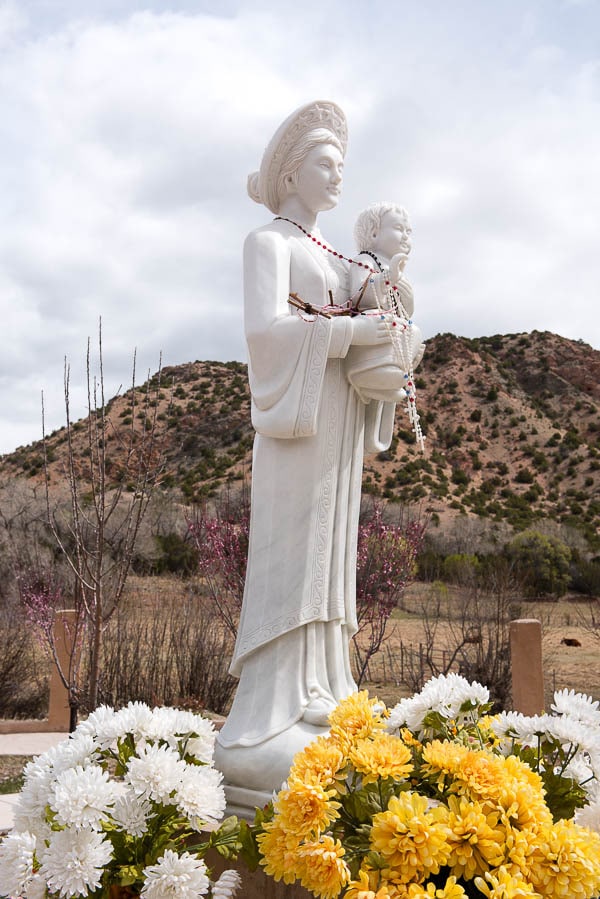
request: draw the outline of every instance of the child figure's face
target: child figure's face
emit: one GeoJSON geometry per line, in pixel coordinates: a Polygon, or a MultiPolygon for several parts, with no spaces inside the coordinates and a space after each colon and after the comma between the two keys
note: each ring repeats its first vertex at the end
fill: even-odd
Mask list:
{"type": "Polygon", "coordinates": [[[411,238],[412,229],[406,216],[399,212],[392,210],[387,212],[382,216],[380,228],[373,245],[373,252],[390,260],[395,254],[402,253],[409,254],[412,246],[411,238]]]}

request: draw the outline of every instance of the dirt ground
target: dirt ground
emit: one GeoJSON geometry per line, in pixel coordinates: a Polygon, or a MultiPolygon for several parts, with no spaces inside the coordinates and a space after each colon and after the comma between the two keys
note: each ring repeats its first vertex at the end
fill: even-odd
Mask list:
{"type": "MultiPolygon", "coordinates": [[[[521,600],[516,604],[516,618],[537,618],[542,623],[542,648],[546,702],[548,709],[555,690],[566,688],[585,693],[600,700],[600,631],[590,628],[590,601],[574,596],[568,596],[556,602],[537,602],[521,600]]],[[[420,643],[426,642],[422,612],[426,604],[432,601],[432,585],[420,584],[411,585],[407,593],[403,608],[396,612],[390,624],[390,635],[383,649],[371,667],[372,679],[365,685],[389,705],[412,692],[405,683],[399,683],[402,665],[402,653],[406,657],[411,650],[416,656],[420,643]]],[[[443,654],[449,655],[456,626],[441,623],[436,627],[435,656],[440,665],[443,661],[443,654]]],[[[448,603],[455,607],[460,603],[460,591],[449,588],[448,603]]],[[[596,621],[600,616],[598,600],[594,600],[596,621]]]]}
{"type": "MultiPolygon", "coordinates": [[[[600,619],[600,599],[591,600],[577,596],[566,596],[557,601],[538,602],[515,598],[510,604],[512,618],[538,618],[542,624],[546,704],[549,708],[554,690],[566,688],[587,693],[600,700],[600,630],[593,631],[584,625],[589,618],[590,602],[594,604],[596,622],[600,619]]],[[[440,592],[440,585],[417,582],[408,587],[401,607],[394,614],[388,629],[389,635],[384,646],[371,665],[371,676],[366,685],[383,700],[392,704],[413,691],[402,680],[401,663],[402,643],[406,652],[410,646],[418,653],[419,643],[424,640],[423,610],[431,610],[440,592]]],[[[132,577],[131,582],[131,593],[143,607],[157,598],[157,580],[161,585],[159,591],[162,604],[167,600],[175,601],[190,586],[177,579],[132,577]]],[[[456,587],[441,585],[442,609],[448,612],[451,618],[457,618],[465,592],[456,587]]],[[[440,622],[436,634],[436,657],[449,650],[453,629],[440,622]]]]}

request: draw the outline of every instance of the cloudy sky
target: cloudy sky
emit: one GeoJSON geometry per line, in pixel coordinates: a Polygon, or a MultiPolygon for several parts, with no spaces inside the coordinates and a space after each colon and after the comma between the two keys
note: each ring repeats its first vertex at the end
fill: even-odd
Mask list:
{"type": "Polygon", "coordinates": [[[72,416],[83,415],[85,356],[88,336],[94,345],[101,316],[107,395],[130,382],[132,354],[137,349],[138,382],[158,367],[197,359],[246,360],[242,324],[241,248],[246,233],[269,219],[269,213],[249,200],[244,187],[276,125],[298,105],[318,97],[337,101],[347,112],[350,134],[343,195],[338,208],[320,218],[321,230],[342,252],[352,253],[352,224],[358,211],[371,202],[388,198],[408,206],[414,224],[413,252],[406,273],[414,285],[418,321],[427,337],[444,330],[468,336],[546,329],[600,347],[600,2],[596,0],[369,0],[219,0],[0,0],[0,454],[41,437],[40,395],[44,392],[48,432],[64,423],[62,392],[64,358],[71,363],[72,416]]]}

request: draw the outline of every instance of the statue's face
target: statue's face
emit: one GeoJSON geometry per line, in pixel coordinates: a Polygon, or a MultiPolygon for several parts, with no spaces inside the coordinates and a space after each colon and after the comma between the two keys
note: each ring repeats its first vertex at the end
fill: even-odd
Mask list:
{"type": "Polygon", "coordinates": [[[412,246],[411,236],[412,229],[408,220],[402,213],[392,210],[387,212],[382,216],[380,228],[374,240],[373,249],[375,253],[390,259],[396,254],[401,253],[409,254],[412,246]]]}
{"type": "Polygon", "coordinates": [[[341,190],[343,166],[343,156],[335,145],[324,143],[310,149],[297,171],[294,179],[294,183],[290,185],[290,194],[296,194],[302,202],[311,212],[315,213],[335,207],[338,203],[341,190]]]}

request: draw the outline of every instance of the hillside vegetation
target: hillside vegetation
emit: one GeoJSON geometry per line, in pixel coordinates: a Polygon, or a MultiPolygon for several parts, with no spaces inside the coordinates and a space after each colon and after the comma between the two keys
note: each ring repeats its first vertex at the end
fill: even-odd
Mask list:
{"type": "MultiPolygon", "coordinates": [[[[428,341],[424,359],[417,374],[418,404],[426,440],[424,453],[416,446],[404,409],[398,405],[395,438],[389,451],[365,459],[364,492],[391,502],[418,506],[442,532],[446,527],[469,526],[469,533],[494,541],[495,535],[544,523],[560,530],[568,529],[588,552],[596,555],[600,550],[600,352],[581,342],[537,332],[469,339],[443,333],[428,341]]],[[[106,439],[110,478],[119,481],[125,468],[119,456],[119,435],[126,429],[140,429],[150,410],[157,413],[157,446],[165,458],[160,484],[188,504],[216,494],[225,485],[251,476],[252,433],[246,366],[238,362],[197,361],[163,369],[147,383],[110,401],[106,439]],[[158,386],[149,411],[143,409],[143,396],[158,386]]],[[[43,480],[43,446],[41,441],[0,458],[0,485],[21,480],[33,485],[43,480]]],[[[64,484],[67,433],[64,427],[46,438],[51,485],[64,484]]],[[[87,462],[86,422],[74,424],[75,460],[84,476],[87,462]]]]}

